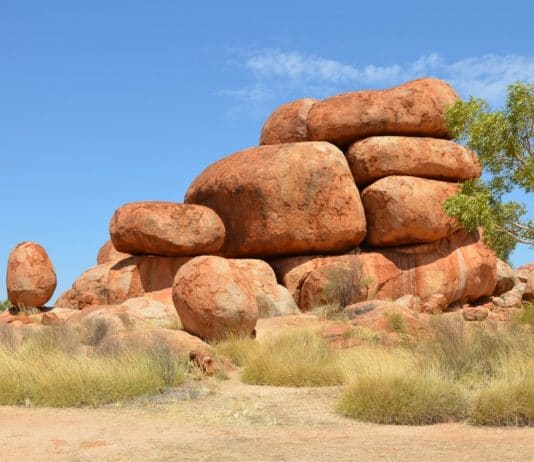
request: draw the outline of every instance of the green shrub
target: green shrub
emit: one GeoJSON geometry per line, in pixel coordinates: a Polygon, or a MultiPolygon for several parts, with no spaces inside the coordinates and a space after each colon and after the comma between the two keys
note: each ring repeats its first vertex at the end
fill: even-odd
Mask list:
{"type": "Polygon", "coordinates": [[[467,403],[460,388],[456,385],[441,378],[423,374],[415,375],[394,375],[362,375],[347,387],[338,406],[338,412],[346,416],[365,421],[386,424],[415,425],[430,424],[463,418],[466,412],[467,403]]]}
{"type": "Polygon", "coordinates": [[[10,309],[13,306],[9,300],[2,300],[4,301],[0,301],[0,312],[10,309]]]}
{"type": "Polygon", "coordinates": [[[290,386],[298,387],[307,386],[326,386],[342,384],[344,377],[338,360],[338,356],[317,333],[309,330],[300,330],[294,329],[274,335],[258,345],[248,358],[242,374],[242,379],[245,383],[263,385],[290,386]]]}
{"type": "Polygon", "coordinates": [[[386,315],[386,319],[387,325],[390,330],[394,332],[401,333],[406,332],[407,327],[407,323],[405,318],[402,313],[397,312],[393,311],[386,315]]]}

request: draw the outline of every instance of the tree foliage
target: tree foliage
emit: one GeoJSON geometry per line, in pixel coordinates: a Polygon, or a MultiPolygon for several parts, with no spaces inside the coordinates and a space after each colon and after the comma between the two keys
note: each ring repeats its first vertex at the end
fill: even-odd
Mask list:
{"type": "Polygon", "coordinates": [[[460,193],[448,199],[444,206],[447,213],[458,218],[468,232],[482,226],[486,243],[495,250],[500,258],[507,259],[517,243],[523,243],[534,247],[534,221],[525,218],[526,209],[523,204],[506,200],[506,194],[518,189],[530,195],[534,190],[534,84],[524,83],[514,83],[508,87],[506,106],[501,110],[493,112],[484,100],[471,97],[468,101],[459,101],[451,106],[446,115],[448,127],[454,138],[476,152],[484,168],[484,179],[466,181],[460,193]]]}

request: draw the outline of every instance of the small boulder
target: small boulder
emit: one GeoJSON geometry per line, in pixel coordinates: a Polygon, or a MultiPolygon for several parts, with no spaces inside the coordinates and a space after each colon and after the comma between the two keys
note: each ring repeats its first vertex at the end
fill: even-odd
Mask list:
{"type": "Polygon", "coordinates": [[[10,254],[8,259],[6,280],[8,299],[15,307],[40,307],[46,304],[52,296],[55,290],[57,283],[56,274],[52,263],[44,248],[35,242],[23,242],[16,245],[10,254]]]}
{"type": "Polygon", "coordinates": [[[394,175],[406,175],[446,181],[463,181],[473,178],[478,178],[481,174],[481,166],[475,153],[467,148],[452,141],[432,138],[392,136],[375,136],[358,141],[351,145],[346,154],[352,172],[356,182],[360,186],[369,184],[383,177],[394,175]]]}
{"type": "Polygon", "coordinates": [[[206,207],[195,205],[153,201],[129,203],[117,209],[111,220],[110,227],[110,235],[114,246],[118,251],[138,255],[143,255],[147,254],[173,257],[192,256],[217,252],[223,243],[225,235],[225,229],[221,220],[214,211],[206,207]]]}
{"type": "Polygon", "coordinates": [[[320,100],[309,98],[304,98],[284,104],[275,110],[268,118],[263,126],[260,139],[260,145],[265,145],[308,141],[307,122],[308,114],[312,106],[320,100]]]}
{"type": "Polygon", "coordinates": [[[433,294],[424,301],[422,305],[422,312],[427,313],[433,314],[440,313],[446,310],[448,305],[446,296],[442,294],[438,293],[439,294],[433,294]]]}
{"type": "Polygon", "coordinates": [[[131,257],[131,255],[126,253],[120,252],[114,247],[112,242],[109,240],[107,240],[100,249],[97,255],[97,264],[104,264],[109,262],[118,261],[127,258],[131,257]]]}
{"type": "Polygon", "coordinates": [[[445,200],[458,192],[460,187],[456,184],[407,176],[389,176],[376,181],[365,189],[362,194],[362,199],[366,213],[368,228],[366,241],[370,246],[383,247],[431,242],[444,238],[461,227],[455,218],[447,215],[442,207],[445,200]]]}
{"type": "Polygon", "coordinates": [[[434,78],[421,78],[390,89],[352,92],[331,97],[313,105],[308,115],[308,136],[310,140],[330,142],[339,146],[346,146],[357,140],[376,135],[393,135],[420,136],[438,138],[450,138],[445,119],[446,107],[460,98],[448,83],[434,78]]]}
{"type": "Polygon", "coordinates": [[[279,316],[284,316],[296,314],[300,314],[300,310],[294,301],[289,292],[285,287],[277,283],[276,276],[272,268],[264,261],[256,259],[232,259],[231,264],[242,271],[248,278],[255,292],[258,309],[258,314],[259,318],[265,318],[279,316]]]}
{"type": "Polygon", "coordinates": [[[187,332],[207,340],[219,339],[231,333],[242,333],[251,335],[255,327],[258,316],[258,310],[255,290],[245,272],[232,264],[231,260],[214,256],[201,256],[192,259],[180,268],[176,275],[172,292],[174,304],[184,328],[187,332]]]}
{"type": "Polygon", "coordinates": [[[463,318],[467,321],[482,321],[488,318],[489,311],[487,307],[481,306],[474,306],[468,307],[463,308],[463,318]]]}
{"type": "Polygon", "coordinates": [[[503,261],[497,258],[497,283],[493,295],[499,296],[509,291],[514,287],[515,281],[513,271],[509,265],[503,261]]]}

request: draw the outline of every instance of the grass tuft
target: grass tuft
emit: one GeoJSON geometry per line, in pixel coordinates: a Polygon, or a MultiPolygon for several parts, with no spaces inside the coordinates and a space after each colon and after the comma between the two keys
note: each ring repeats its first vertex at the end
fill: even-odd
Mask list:
{"type": "Polygon", "coordinates": [[[296,387],[311,386],[329,386],[343,383],[344,377],[337,355],[317,333],[309,330],[299,330],[295,329],[274,335],[258,345],[251,353],[246,362],[242,375],[242,379],[245,383],[261,385],[290,386],[296,387]]]}
{"type": "Polygon", "coordinates": [[[338,412],[346,416],[365,421],[384,424],[411,425],[419,425],[443,422],[464,417],[466,410],[466,401],[460,388],[452,383],[448,383],[439,377],[435,377],[429,374],[413,376],[395,374],[389,375],[362,375],[346,388],[338,406],[338,412]]]}

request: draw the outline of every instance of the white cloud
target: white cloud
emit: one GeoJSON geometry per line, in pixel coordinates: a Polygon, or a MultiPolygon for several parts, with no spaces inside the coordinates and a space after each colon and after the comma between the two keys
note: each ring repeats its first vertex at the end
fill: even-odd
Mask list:
{"type": "Polygon", "coordinates": [[[223,90],[220,94],[237,98],[242,105],[246,102],[254,104],[256,113],[261,104],[270,101],[278,103],[293,98],[308,96],[321,98],[338,92],[369,88],[377,88],[400,84],[405,81],[424,76],[432,76],[448,80],[463,97],[474,96],[483,98],[495,105],[499,105],[503,102],[507,86],[514,81],[534,81],[534,56],[508,55],[497,55],[491,54],[449,62],[436,53],[421,56],[410,62],[385,65],[368,64],[359,66],[322,57],[307,55],[294,51],[264,50],[243,55],[239,65],[245,70],[250,72],[251,82],[248,87],[236,90],[223,90]]]}

